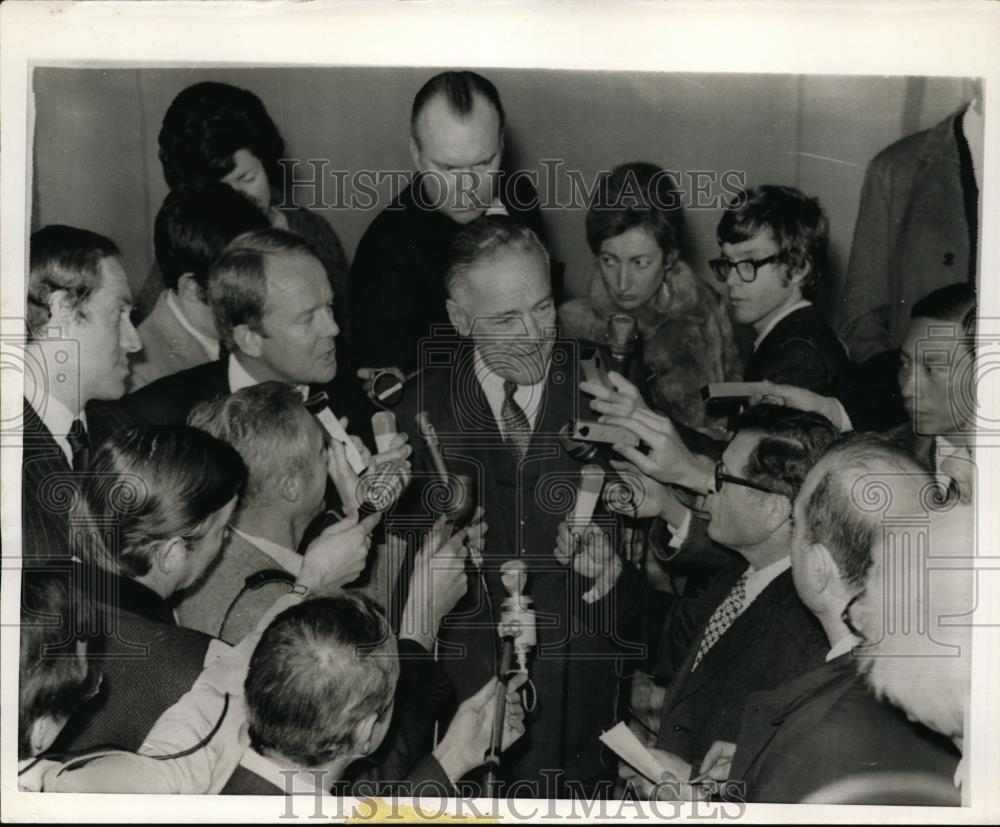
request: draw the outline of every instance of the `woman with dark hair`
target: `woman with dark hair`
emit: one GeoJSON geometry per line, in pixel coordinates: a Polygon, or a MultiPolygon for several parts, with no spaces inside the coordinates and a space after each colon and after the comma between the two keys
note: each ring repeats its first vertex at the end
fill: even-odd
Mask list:
{"type": "MultiPolygon", "coordinates": [[[[335,316],[341,331],[341,353],[347,353],[349,339],[347,313],[349,268],[344,250],[335,231],[321,216],[286,200],[280,162],[285,150],[283,138],[258,97],[248,90],[217,82],[202,82],[186,88],[176,96],[165,114],[159,137],[159,156],[166,182],[172,190],[187,185],[221,181],[242,193],[264,211],[273,226],[293,232],[307,241],[325,267],[335,294],[335,316]]],[[[141,316],[149,312],[164,285],[160,271],[155,267],[141,291],[137,304],[141,316]]]]}
{"type": "Polygon", "coordinates": [[[94,456],[72,516],[74,549],[79,559],[115,576],[118,581],[117,607],[162,622],[175,623],[168,599],[200,578],[220,552],[228,530],[228,523],[246,483],[247,471],[236,449],[204,432],[187,426],[135,426],[121,429],[104,442],[94,456]]]}
{"type": "Polygon", "coordinates": [[[595,262],[589,297],[571,300],[559,307],[559,319],[563,335],[604,343],[609,318],[615,314],[627,314],[637,318],[638,353],[652,405],[684,425],[712,434],[723,422],[707,417],[699,389],[708,382],[739,379],[742,368],[729,316],[720,298],[681,258],[683,223],[679,195],[667,171],[648,163],[627,163],[616,168],[602,179],[586,216],[586,234],[595,262]]]}

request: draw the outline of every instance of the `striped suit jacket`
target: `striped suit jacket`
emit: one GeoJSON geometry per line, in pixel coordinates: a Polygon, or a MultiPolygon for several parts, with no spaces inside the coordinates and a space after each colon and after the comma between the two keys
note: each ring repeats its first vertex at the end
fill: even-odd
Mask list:
{"type": "Polygon", "coordinates": [[[77,495],[77,482],[72,468],[63,451],[28,400],[23,400],[22,513],[22,558],[29,561],[40,561],[69,558],[69,512],[77,495]]]}

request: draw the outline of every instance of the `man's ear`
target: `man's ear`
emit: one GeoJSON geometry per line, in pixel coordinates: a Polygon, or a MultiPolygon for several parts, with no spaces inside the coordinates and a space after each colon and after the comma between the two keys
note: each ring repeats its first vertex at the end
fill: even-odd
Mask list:
{"type": "Polygon", "coordinates": [[[768,497],[766,520],[766,525],[770,534],[776,531],[792,517],[792,505],[786,497],[774,495],[768,497]]]}
{"type": "Polygon", "coordinates": [[[301,495],[302,489],[302,481],[300,475],[291,473],[285,473],[278,479],[277,489],[281,497],[288,502],[296,502],[301,495]]]}
{"type": "Polygon", "coordinates": [[[805,261],[802,265],[795,269],[789,268],[788,272],[789,282],[791,286],[801,285],[810,273],[812,268],[811,263],[805,261]]]}
{"type": "Polygon", "coordinates": [[[177,292],[186,302],[196,302],[202,304],[207,304],[207,299],[205,291],[195,278],[193,273],[183,273],[178,280],[177,292]]]}
{"type": "Polygon", "coordinates": [[[452,298],[448,298],[446,304],[449,319],[461,336],[471,336],[472,320],[469,314],[461,304],[452,298]]]}
{"type": "Polygon", "coordinates": [[[808,579],[816,593],[823,593],[829,589],[836,572],[836,566],[828,549],[822,543],[812,543],[807,546],[804,556],[804,562],[807,568],[808,579]]]}
{"type": "Polygon", "coordinates": [[[360,721],[355,727],[353,737],[353,749],[354,753],[360,756],[367,755],[374,751],[378,748],[379,744],[372,744],[372,736],[378,720],[378,715],[373,712],[360,721]]]}
{"type": "Polygon", "coordinates": [[[68,303],[67,291],[60,289],[50,292],[48,299],[48,304],[50,315],[49,324],[63,328],[74,320],[74,312],[68,303]]]}
{"type": "Polygon", "coordinates": [[[165,575],[170,575],[179,570],[186,562],[188,552],[185,540],[180,537],[172,537],[163,543],[157,551],[154,558],[154,565],[165,575]]]}
{"type": "Polygon", "coordinates": [[[233,327],[233,338],[238,350],[247,356],[254,358],[259,358],[262,352],[262,346],[263,336],[259,333],[253,330],[248,325],[243,324],[233,327]]]}
{"type": "Polygon", "coordinates": [[[414,169],[421,170],[422,166],[420,160],[420,150],[416,138],[411,134],[409,142],[409,150],[414,169]]]}

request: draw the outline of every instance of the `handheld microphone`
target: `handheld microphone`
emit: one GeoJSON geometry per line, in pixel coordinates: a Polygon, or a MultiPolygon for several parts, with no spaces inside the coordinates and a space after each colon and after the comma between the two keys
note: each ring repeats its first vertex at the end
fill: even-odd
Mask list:
{"type": "Polygon", "coordinates": [[[519,668],[512,670],[512,663],[503,673],[508,674],[512,671],[527,674],[527,657],[529,650],[537,646],[537,639],[535,617],[531,599],[524,594],[527,578],[527,568],[522,560],[517,559],[507,561],[501,565],[501,581],[508,594],[501,607],[501,614],[498,630],[501,640],[511,639],[513,644],[513,652],[519,668]]]}
{"type": "Polygon", "coordinates": [[[377,453],[383,453],[389,450],[393,438],[397,432],[397,424],[395,414],[390,411],[381,411],[374,414],[371,419],[377,453]]]}
{"type": "Polygon", "coordinates": [[[576,503],[570,521],[572,525],[585,526],[590,523],[604,486],[605,474],[604,470],[600,465],[588,464],[581,469],[581,476],[577,491],[576,503]]]}
{"type": "Polygon", "coordinates": [[[626,358],[632,351],[637,334],[637,318],[628,314],[614,314],[609,317],[606,330],[607,343],[613,360],[621,367],[624,363],[626,358]]]}

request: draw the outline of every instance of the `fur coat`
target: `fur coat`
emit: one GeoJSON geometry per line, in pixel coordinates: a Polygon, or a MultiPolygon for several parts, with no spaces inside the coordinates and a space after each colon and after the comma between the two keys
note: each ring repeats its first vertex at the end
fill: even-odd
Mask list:
{"type": "MultiPolygon", "coordinates": [[[[647,304],[629,313],[638,319],[640,342],[637,351],[653,406],[674,420],[711,435],[721,435],[726,427],[724,419],[707,417],[700,392],[702,386],[710,382],[740,380],[742,373],[742,363],[728,312],[720,296],[681,260],[667,274],[661,287],[647,304]]],[[[591,280],[589,298],[572,299],[560,306],[558,314],[562,335],[604,343],[607,318],[614,313],[624,312],[613,303],[599,272],[595,272],[591,280]]]]}

